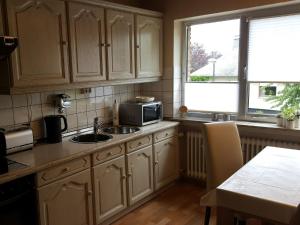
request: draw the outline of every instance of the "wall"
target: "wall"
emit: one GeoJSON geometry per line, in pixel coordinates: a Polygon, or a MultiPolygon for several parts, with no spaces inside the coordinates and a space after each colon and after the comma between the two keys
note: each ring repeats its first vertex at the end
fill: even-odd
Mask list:
{"type": "Polygon", "coordinates": [[[15,126],[26,123],[30,123],[34,132],[35,139],[39,139],[43,133],[43,117],[49,115],[54,115],[59,114],[55,102],[55,95],[64,93],[70,96],[72,101],[72,107],[67,109],[65,113],[63,113],[67,118],[69,128],[68,132],[79,129],[93,126],[93,120],[96,116],[101,119],[99,120],[109,124],[112,120],[112,106],[115,99],[119,102],[125,102],[134,99],[135,95],[139,95],[139,85],[121,85],[119,86],[111,86],[92,88],[90,94],[81,94],[80,89],[69,90],[61,91],[45,92],[22,95],[0,95],[0,127],[5,128],[15,126]]]}
{"type": "Polygon", "coordinates": [[[225,1],[221,0],[184,0],[186,1],[178,0],[166,0],[162,1],[158,0],[146,1],[148,0],[142,0],[142,6],[149,9],[162,11],[164,14],[164,80],[160,83],[149,85],[143,85],[141,90],[143,94],[158,96],[163,100],[166,99],[164,103],[169,108],[173,108],[173,111],[168,110],[165,115],[168,116],[175,116],[181,103],[181,33],[181,22],[175,20],[186,18],[221,12],[234,10],[282,2],[288,2],[284,0],[229,0],[225,1]]]}

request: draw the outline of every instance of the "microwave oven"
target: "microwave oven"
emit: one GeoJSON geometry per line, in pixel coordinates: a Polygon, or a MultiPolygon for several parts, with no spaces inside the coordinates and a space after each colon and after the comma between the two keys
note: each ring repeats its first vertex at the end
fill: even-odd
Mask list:
{"type": "Polygon", "coordinates": [[[163,119],[162,118],[163,114],[163,109],[162,104],[160,101],[145,103],[130,102],[126,103],[121,103],[119,106],[119,114],[120,124],[125,125],[142,126],[158,122],[163,119]]]}

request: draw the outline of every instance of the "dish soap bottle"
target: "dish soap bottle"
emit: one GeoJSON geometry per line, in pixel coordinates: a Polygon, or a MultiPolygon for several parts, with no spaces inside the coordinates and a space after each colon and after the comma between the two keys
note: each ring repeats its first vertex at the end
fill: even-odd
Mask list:
{"type": "Polygon", "coordinates": [[[119,126],[119,103],[118,105],[116,98],[113,105],[113,111],[112,109],[113,113],[113,126],[119,126]]]}

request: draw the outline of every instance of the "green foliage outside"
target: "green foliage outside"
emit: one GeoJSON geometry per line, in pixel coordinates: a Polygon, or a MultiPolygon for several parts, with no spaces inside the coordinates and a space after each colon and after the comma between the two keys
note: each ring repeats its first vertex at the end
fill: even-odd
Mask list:
{"type": "Polygon", "coordinates": [[[286,85],[283,90],[279,92],[276,96],[269,96],[267,100],[275,104],[271,107],[273,108],[276,107],[280,107],[281,109],[281,113],[283,117],[289,120],[293,120],[296,116],[297,115],[300,108],[300,84],[286,84],[286,85]]]}
{"type": "Polygon", "coordinates": [[[199,81],[197,82],[201,81],[200,82],[208,81],[212,80],[212,77],[210,76],[190,76],[191,81],[199,81]]]}

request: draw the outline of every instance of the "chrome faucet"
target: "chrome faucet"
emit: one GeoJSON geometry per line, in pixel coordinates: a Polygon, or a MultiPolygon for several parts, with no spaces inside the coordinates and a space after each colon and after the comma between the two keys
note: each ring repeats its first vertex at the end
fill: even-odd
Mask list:
{"type": "Polygon", "coordinates": [[[99,134],[102,128],[103,128],[103,124],[100,120],[99,117],[95,117],[94,120],[94,134],[99,134]]]}

